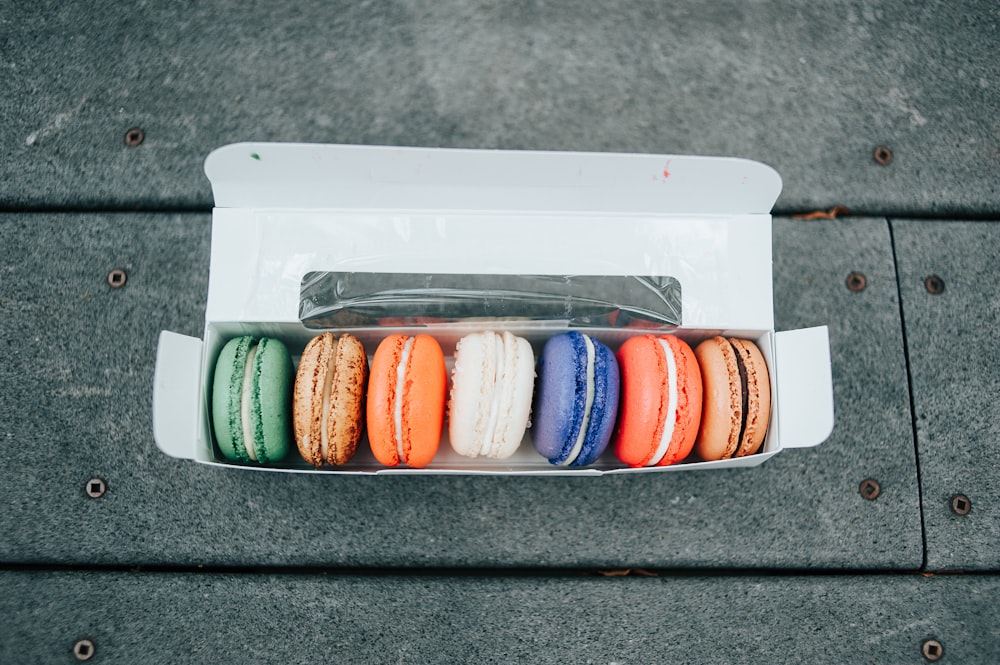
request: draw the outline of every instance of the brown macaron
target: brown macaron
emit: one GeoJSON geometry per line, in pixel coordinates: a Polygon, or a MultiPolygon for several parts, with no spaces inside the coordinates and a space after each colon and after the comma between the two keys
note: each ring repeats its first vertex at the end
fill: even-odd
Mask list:
{"type": "Polygon", "coordinates": [[[364,427],[364,413],[368,364],[366,352],[360,341],[347,333],[338,338],[328,331],[310,340],[302,354],[297,371],[293,394],[293,432],[302,459],[318,467],[324,464],[341,465],[349,461],[355,452],[364,427]]]}
{"type": "Polygon", "coordinates": [[[770,412],[770,384],[767,365],[758,347],[750,340],[717,336],[699,343],[695,351],[701,370],[703,383],[703,400],[702,419],[694,450],[702,460],[710,461],[750,455],[758,452],[766,435],[770,412]]]}

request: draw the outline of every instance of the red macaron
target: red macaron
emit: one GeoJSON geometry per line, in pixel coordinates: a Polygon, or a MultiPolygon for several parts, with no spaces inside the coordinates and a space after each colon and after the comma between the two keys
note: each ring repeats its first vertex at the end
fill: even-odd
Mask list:
{"type": "Polygon", "coordinates": [[[620,348],[617,355],[621,376],[620,410],[614,447],[617,458],[633,467],[670,465],[685,459],[690,453],[697,437],[702,409],[703,384],[698,362],[690,346],[678,337],[671,335],[658,336],[645,335],[628,339],[620,348]]]}

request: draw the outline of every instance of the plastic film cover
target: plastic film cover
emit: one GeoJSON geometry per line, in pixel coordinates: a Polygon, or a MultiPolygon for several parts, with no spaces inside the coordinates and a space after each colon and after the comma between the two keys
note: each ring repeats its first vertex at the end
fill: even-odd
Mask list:
{"type": "Polygon", "coordinates": [[[303,276],[299,311],[302,324],[313,329],[377,326],[423,325],[474,320],[563,321],[573,326],[590,327],[671,329],[681,324],[681,285],[675,278],[667,276],[518,275],[381,273],[353,272],[310,272],[303,276]]]}

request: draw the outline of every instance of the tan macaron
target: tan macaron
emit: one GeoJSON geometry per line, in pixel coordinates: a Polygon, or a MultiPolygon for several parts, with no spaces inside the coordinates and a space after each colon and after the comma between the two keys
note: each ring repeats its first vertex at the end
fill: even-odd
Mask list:
{"type": "Polygon", "coordinates": [[[759,450],[766,434],[770,411],[770,384],[767,365],[758,347],[750,340],[717,336],[700,343],[695,350],[703,380],[703,400],[702,419],[694,450],[699,457],[709,461],[751,455],[759,450]]]}
{"type": "Polygon", "coordinates": [[[347,333],[338,338],[328,331],[310,340],[302,354],[295,381],[293,396],[293,431],[302,458],[318,468],[324,464],[341,465],[349,461],[355,452],[364,427],[364,403],[368,370],[367,355],[360,341],[347,333]]]}

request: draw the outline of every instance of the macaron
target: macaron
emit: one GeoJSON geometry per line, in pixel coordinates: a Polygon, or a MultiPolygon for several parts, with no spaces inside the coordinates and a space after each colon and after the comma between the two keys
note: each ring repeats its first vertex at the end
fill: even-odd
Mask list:
{"type": "Polygon", "coordinates": [[[479,332],[461,338],[456,347],[448,412],[449,439],[456,453],[470,457],[508,458],[518,449],[528,425],[535,377],[533,352],[528,341],[509,332],[479,332]]]}
{"type": "Polygon", "coordinates": [[[431,462],[439,447],[443,426],[447,385],[447,372],[443,353],[439,344],[434,338],[424,334],[409,336],[395,334],[384,339],[377,348],[372,360],[367,399],[367,417],[368,437],[373,454],[380,463],[393,467],[402,464],[415,468],[422,468],[431,462]]]}
{"type": "Polygon", "coordinates": [[[290,418],[291,392],[294,370],[292,360],[287,347],[279,340],[265,337],[258,340],[250,336],[242,336],[231,340],[224,346],[216,362],[212,392],[212,406],[213,426],[217,444],[224,457],[233,461],[265,464],[283,459],[290,448],[291,436],[290,418]]]}
{"type": "Polygon", "coordinates": [[[364,404],[368,365],[365,349],[358,339],[348,334],[337,337],[329,331],[310,339],[301,356],[293,389],[293,428],[295,440],[301,457],[318,468],[324,464],[341,465],[349,461],[355,453],[364,428],[364,404]]]}
{"type": "Polygon", "coordinates": [[[613,431],[619,399],[619,367],[614,355],[608,347],[590,336],[576,331],[555,335],[544,345],[538,364],[538,379],[534,398],[532,434],[537,451],[555,465],[581,466],[593,463],[606,449],[613,431]]]}
{"type": "Polygon", "coordinates": [[[621,375],[621,401],[614,446],[616,456],[623,462],[633,467],[670,465],[685,459],[690,453],[697,437],[702,410],[702,377],[694,351],[681,339],[672,335],[659,336],[644,335],[630,338],[620,347],[617,354],[621,375]]]}
{"type": "Polygon", "coordinates": [[[694,350],[702,372],[704,394],[701,426],[693,449],[698,456],[709,461],[751,455],[759,450],[766,434],[770,412],[770,384],[767,366],[759,348],[750,340],[717,336],[701,342],[694,350]]]}

